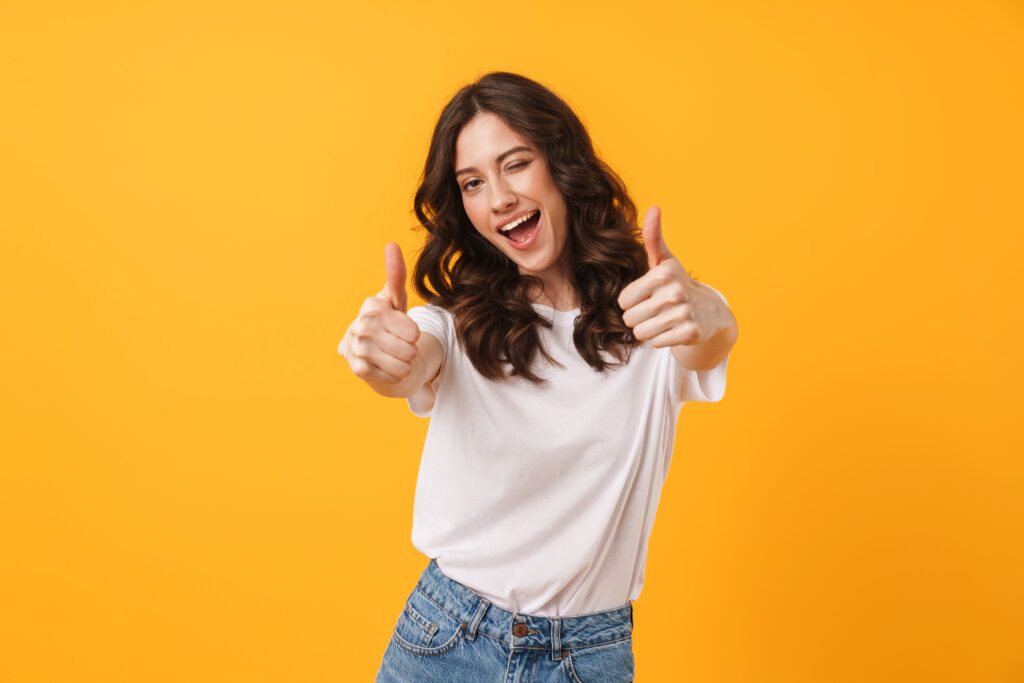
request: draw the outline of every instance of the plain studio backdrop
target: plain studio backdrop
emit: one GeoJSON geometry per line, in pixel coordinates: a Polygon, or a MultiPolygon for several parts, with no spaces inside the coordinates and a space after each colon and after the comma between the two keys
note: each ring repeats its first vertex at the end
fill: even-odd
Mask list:
{"type": "Polygon", "coordinates": [[[423,239],[410,208],[436,116],[457,88],[490,70],[513,70],[550,86],[582,116],[601,155],[625,180],[641,209],[661,205],[666,242],[684,266],[726,295],[740,325],[722,403],[685,405],[654,531],[634,635],[638,681],[701,683],[1020,683],[1024,674],[1024,445],[1013,425],[1021,410],[1024,6],[1018,1],[903,2],[461,3],[204,2],[0,2],[0,421],[0,679],[3,683],[371,681],[406,596],[427,561],[410,542],[414,485],[427,424],[401,401],[378,396],[351,373],[335,347],[364,299],[383,287],[385,242],[399,242],[410,268],[423,239]]]}

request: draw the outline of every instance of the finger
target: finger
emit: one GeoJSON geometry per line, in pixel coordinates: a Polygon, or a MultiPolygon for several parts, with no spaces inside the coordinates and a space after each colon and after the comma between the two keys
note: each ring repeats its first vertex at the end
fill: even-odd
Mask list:
{"type": "Polygon", "coordinates": [[[657,271],[650,271],[632,282],[621,291],[618,298],[618,305],[625,311],[629,309],[648,298],[660,287],[666,285],[671,281],[667,273],[662,270],[657,271]]]}
{"type": "Polygon", "coordinates": [[[411,363],[392,356],[379,347],[371,348],[364,358],[370,362],[370,364],[391,375],[403,379],[411,373],[412,369],[411,363]]]}
{"type": "Polygon", "coordinates": [[[402,379],[386,372],[375,366],[364,358],[346,355],[346,359],[355,375],[365,380],[371,380],[389,383],[400,383],[402,379]]]}
{"type": "Polygon", "coordinates": [[[368,366],[374,366],[399,378],[404,365],[411,367],[411,363],[415,360],[418,350],[414,345],[410,345],[387,332],[380,331],[371,337],[354,337],[349,344],[349,357],[368,366]]]}
{"type": "Polygon", "coordinates": [[[387,354],[405,362],[412,362],[418,353],[416,345],[408,342],[393,334],[388,332],[376,340],[379,347],[387,354]]]}
{"type": "Polygon", "coordinates": [[[667,295],[659,295],[656,291],[653,295],[624,311],[623,318],[623,322],[629,327],[634,328],[641,323],[659,314],[667,307],[682,302],[677,301],[673,301],[673,298],[667,295]]]}
{"type": "Polygon", "coordinates": [[[383,311],[380,316],[380,320],[385,330],[394,335],[404,342],[411,344],[416,344],[420,335],[420,329],[413,319],[403,312],[395,310],[383,311]]]}
{"type": "Polygon", "coordinates": [[[374,366],[370,366],[370,369],[367,373],[367,378],[375,381],[376,382],[386,382],[389,384],[397,384],[402,381],[400,377],[396,377],[385,372],[379,368],[375,368],[374,366]]]}
{"type": "Polygon", "coordinates": [[[649,340],[651,346],[656,348],[697,344],[700,340],[699,329],[696,323],[692,321],[677,327],[672,328],[655,336],[649,340]]]}
{"type": "Polygon", "coordinates": [[[633,329],[634,336],[642,340],[652,340],[660,336],[666,338],[671,335],[673,328],[679,328],[686,331],[695,326],[689,315],[683,312],[677,307],[672,307],[664,310],[659,314],[642,322],[633,329]]]}
{"type": "Polygon", "coordinates": [[[363,379],[370,379],[375,381],[396,384],[401,382],[403,379],[390,374],[371,364],[367,364],[367,371],[363,374],[363,379]]]}
{"type": "Polygon", "coordinates": [[[393,308],[405,312],[407,302],[405,284],[407,273],[401,249],[398,244],[392,242],[385,245],[385,256],[386,286],[393,308]]]}
{"type": "Polygon", "coordinates": [[[659,207],[653,205],[646,214],[642,231],[643,239],[648,258],[649,269],[653,268],[663,261],[673,257],[664,240],[661,225],[661,212],[659,207]]]}

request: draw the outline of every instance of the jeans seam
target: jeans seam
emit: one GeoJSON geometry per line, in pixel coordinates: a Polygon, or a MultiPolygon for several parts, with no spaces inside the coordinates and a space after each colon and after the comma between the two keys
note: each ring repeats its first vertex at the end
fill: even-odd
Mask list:
{"type": "MultiPolygon", "coordinates": [[[[461,623],[467,623],[460,617],[450,612],[441,605],[428,593],[423,589],[422,585],[418,584],[414,589],[419,591],[423,596],[440,610],[452,618],[461,623]]],[[[632,639],[632,633],[622,638],[596,643],[566,648],[571,651],[576,651],[608,645],[626,640],[632,639]]],[[[489,638],[494,641],[507,646],[507,642],[503,639],[500,639],[490,635],[484,631],[478,629],[477,633],[489,638]]],[[[524,646],[516,649],[537,650],[548,650],[551,648],[536,646],[524,646]]],[[[588,615],[573,615],[576,616],[584,616],[609,612],[613,612],[623,608],[619,607],[599,612],[586,613],[588,615]]]]}
{"type": "Polygon", "coordinates": [[[429,601],[445,614],[463,624],[463,619],[447,610],[435,600],[425,591],[419,586],[415,588],[429,601]]]}
{"type": "Polygon", "coordinates": [[[630,640],[632,636],[626,636],[626,637],[603,642],[567,648],[571,651],[581,651],[613,644],[625,641],[630,640]]]}

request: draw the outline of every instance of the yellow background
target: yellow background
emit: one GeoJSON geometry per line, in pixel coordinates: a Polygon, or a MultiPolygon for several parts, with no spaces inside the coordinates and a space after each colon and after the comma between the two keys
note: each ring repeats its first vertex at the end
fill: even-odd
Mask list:
{"type": "Polygon", "coordinates": [[[667,243],[686,268],[727,295],[741,327],[723,402],[685,406],[636,613],[637,680],[715,683],[1024,682],[1024,445],[1014,422],[1021,410],[1024,7],[1019,1],[902,2],[477,3],[315,2],[0,2],[0,372],[0,682],[371,681],[402,605],[427,560],[410,543],[414,483],[427,422],[359,382],[335,348],[364,299],[384,286],[383,244],[398,241],[410,266],[422,240],[410,208],[436,116],[458,87],[493,68],[521,72],[561,93],[587,124],[600,154],[624,177],[641,209],[660,204],[667,243]]]}

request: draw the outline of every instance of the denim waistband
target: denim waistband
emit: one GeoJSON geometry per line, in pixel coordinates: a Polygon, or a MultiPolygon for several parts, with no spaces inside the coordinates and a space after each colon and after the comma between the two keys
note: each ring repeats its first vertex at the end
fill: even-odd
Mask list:
{"type": "Polygon", "coordinates": [[[618,608],[576,616],[552,617],[511,612],[492,603],[466,586],[450,578],[441,571],[435,560],[431,559],[416,586],[439,606],[464,624],[467,638],[472,640],[478,632],[507,643],[511,648],[549,650],[559,659],[563,648],[577,648],[621,640],[631,636],[633,628],[633,607],[631,601],[618,608]]]}

